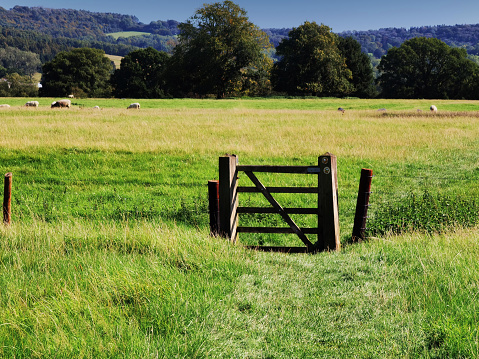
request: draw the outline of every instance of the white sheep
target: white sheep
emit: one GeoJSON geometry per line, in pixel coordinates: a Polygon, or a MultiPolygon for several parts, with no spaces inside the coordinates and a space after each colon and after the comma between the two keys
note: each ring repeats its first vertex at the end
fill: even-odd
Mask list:
{"type": "Polygon", "coordinates": [[[39,105],[39,101],[29,101],[27,102],[26,102],[24,106],[29,107],[38,107],[39,105]]]}
{"type": "Polygon", "coordinates": [[[134,103],[130,104],[127,108],[128,109],[140,109],[140,104],[138,103],[134,103]]]}
{"type": "Polygon", "coordinates": [[[437,113],[437,107],[435,105],[431,105],[430,107],[430,111],[436,113],[437,113]]]}

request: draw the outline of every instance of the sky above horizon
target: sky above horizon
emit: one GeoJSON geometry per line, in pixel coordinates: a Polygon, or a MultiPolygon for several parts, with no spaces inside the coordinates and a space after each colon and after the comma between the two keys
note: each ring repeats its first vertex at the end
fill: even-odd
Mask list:
{"type": "MultiPolygon", "coordinates": [[[[405,0],[392,2],[376,0],[344,0],[337,3],[333,1],[317,0],[313,1],[309,0],[232,0],[245,10],[251,22],[262,28],[287,28],[296,27],[307,21],[322,23],[330,27],[333,32],[341,32],[351,30],[375,30],[388,27],[407,28],[419,26],[469,24],[479,24],[479,0],[405,0]]],[[[213,3],[219,1],[193,0],[172,1],[156,0],[138,0],[134,1],[114,0],[84,0],[80,1],[64,0],[0,0],[0,6],[8,10],[17,5],[30,7],[39,6],[47,8],[62,8],[84,10],[95,12],[105,12],[136,16],[140,22],[148,24],[152,21],[173,19],[182,22],[192,16],[197,9],[202,7],[204,3],[213,3]]]]}

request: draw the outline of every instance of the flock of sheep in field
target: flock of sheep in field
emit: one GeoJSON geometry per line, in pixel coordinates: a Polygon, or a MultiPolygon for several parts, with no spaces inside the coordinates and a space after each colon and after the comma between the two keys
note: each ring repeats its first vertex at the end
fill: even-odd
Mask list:
{"type": "MultiPolygon", "coordinates": [[[[70,108],[71,106],[71,100],[67,99],[64,99],[52,102],[51,107],[52,108],[70,108]]],[[[39,107],[39,101],[27,101],[24,106],[27,107],[39,107]]],[[[140,109],[140,104],[138,103],[132,103],[126,108],[129,109],[140,109]]],[[[0,104],[0,108],[9,108],[12,107],[8,104],[0,104]]],[[[94,106],[93,109],[100,109],[100,107],[98,106],[94,106]]]]}
{"type": "MultiPolygon", "coordinates": [[[[65,108],[63,107],[70,108],[71,106],[71,100],[67,99],[63,99],[56,101],[52,102],[51,108],[65,108]]],[[[27,101],[24,106],[29,107],[38,107],[40,102],[36,101],[27,101]]],[[[131,103],[126,109],[140,109],[140,103],[136,102],[137,103],[131,103]]],[[[437,114],[437,108],[434,104],[430,106],[430,111],[437,114]]],[[[10,105],[6,104],[0,104],[0,108],[10,108],[10,105]]],[[[339,106],[338,111],[344,114],[346,110],[339,106]]],[[[100,106],[94,106],[93,109],[100,109],[100,106]]],[[[379,111],[386,111],[385,107],[378,110],[379,111]]],[[[416,111],[421,112],[421,110],[419,109],[416,111]]]]}

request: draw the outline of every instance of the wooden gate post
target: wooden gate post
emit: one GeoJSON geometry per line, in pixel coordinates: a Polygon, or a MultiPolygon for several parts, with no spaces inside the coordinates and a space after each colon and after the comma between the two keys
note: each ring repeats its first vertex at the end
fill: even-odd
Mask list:
{"type": "Polygon", "coordinates": [[[11,222],[11,202],[12,180],[12,173],[10,172],[5,174],[4,185],[4,191],[3,210],[3,214],[4,224],[9,225],[11,222]]]}
{"type": "Polygon", "coordinates": [[[236,241],[238,221],[237,210],[238,205],[237,178],[237,171],[236,167],[238,163],[238,159],[236,155],[227,155],[219,158],[219,206],[220,212],[219,223],[220,227],[219,234],[224,237],[228,238],[234,242],[236,241]]]}
{"type": "Polygon", "coordinates": [[[371,191],[371,186],[373,171],[369,169],[362,169],[361,174],[358,193],[356,209],[353,228],[352,237],[353,242],[360,241],[364,240],[365,234],[367,217],[367,213],[369,205],[369,199],[371,191]]]}
{"type": "Polygon", "coordinates": [[[318,176],[318,185],[319,189],[318,200],[318,241],[315,246],[317,251],[340,250],[339,220],[338,213],[338,188],[337,165],[337,157],[329,152],[319,157],[319,162],[320,172],[318,176]]]}
{"type": "Polygon", "coordinates": [[[219,233],[219,180],[209,180],[208,183],[208,196],[209,208],[210,230],[210,234],[213,236],[217,236],[219,233]]]}

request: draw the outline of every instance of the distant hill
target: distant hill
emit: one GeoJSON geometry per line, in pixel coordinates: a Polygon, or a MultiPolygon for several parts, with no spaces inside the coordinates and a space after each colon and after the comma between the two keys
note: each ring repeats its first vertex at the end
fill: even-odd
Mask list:
{"type": "Polygon", "coordinates": [[[9,39],[9,43],[1,42],[9,46],[14,46],[26,51],[41,53],[41,49],[37,50],[30,41],[47,43],[47,48],[61,48],[89,46],[96,48],[100,48],[113,55],[124,55],[133,49],[151,46],[159,50],[168,51],[173,47],[176,41],[175,37],[179,32],[177,26],[179,22],[172,20],[151,22],[150,24],[142,24],[135,16],[110,13],[98,13],[81,10],[63,9],[51,9],[40,7],[16,6],[8,11],[0,6],[0,30],[11,31],[18,40],[9,39]],[[121,37],[108,36],[107,33],[134,32],[148,33],[148,35],[121,37]]]}
{"type": "Polygon", "coordinates": [[[453,47],[463,47],[467,50],[468,54],[475,55],[479,55],[479,23],[472,25],[456,25],[450,26],[442,25],[434,26],[412,27],[410,29],[400,28],[383,28],[378,30],[358,31],[352,31],[339,33],[339,35],[344,37],[351,36],[361,43],[362,48],[364,52],[373,54],[375,58],[379,58],[386,53],[392,47],[397,47],[407,40],[416,37],[421,37],[436,38],[453,47]]]}
{"type": "Polygon", "coordinates": [[[50,35],[43,34],[38,32],[26,30],[21,30],[14,28],[0,26],[0,47],[13,47],[23,51],[31,52],[39,54],[41,62],[50,61],[58,52],[70,50],[74,48],[88,47],[101,49],[109,54],[123,56],[137,48],[133,46],[124,44],[118,44],[93,40],[83,40],[72,38],[61,37],[55,38],[50,35]]]}
{"type": "Polygon", "coordinates": [[[31,30],[36,31],[56,37],[65,37],[83,39],[100,39],[106,35],[104,34],[125,31],[136,31],[165,36],[173,36],[178,34],[177,26],[178,22],[173,20],[161,21],[155,21],[148,24],[141,23],[135,16],[110,13],[99,13],[82,10],[62,9],[52,9],[40,7],[34,7],[16,6],[10,10],[0,7],[0,26],[13,27],[23,30],[31,30]]]}
{"type": "MultiPolygon", "coordinates": [[[[406,40],[416,37],[421,37],[436,38],[453,47],[464,47],[470,55],[479,55],[479,24],[473,25],[456,25],[450,26],[442,25],[434,26],[412,27],[410,29],[400,28],[382,28],[378,30],[358,31],[349,31],[337,33],[340,37],[347,37],[351,36],[361,44],[363,52],[372,54],[376,58],[381,58],[392,47],[398,47],[406,40]]],[[[290,29],[267,29],[263,30],[269,35],[272,43],[276,46],[280,42],[282,38],[287,37],[290,29]]]]}
{"type": "MultiPolygon", "coordinates": [[[[30,51],[41,54],[42,60],[48,60],[58,51],[70,48],[86,46],[103,49],[109,54],[123,56],[134,48],[144,48],[151,46],[158,50],[170,52],[176,43],[176,36],[179,32],[178,27],[179,22],[174,20],[154,21],[149,24],[143,24],[135,16],[110,13],[98,13],[81,10],[61,9],[51,9],[40,7],[16,6],[8,11],[0,6],[0,44],[15,47],[25,51],[30,51]],[[121,36],[122,31],[129,36],[121,36]]],[[[409,29],[401,28],[385,28],[377,30],[341,32],[337,34],[344,37],[351,36],[360,42],[363,51],[377,58],[383,56],[391,47],[400,46],[402,42],[414,37],[432,37],[437,38],[454,47],[465,47],[469,54],[479,55],[479,24],[474,25],[434,26],[413,27],[409,29]]],[[[287,28],[280,29],[264,29],[273,45],[277,46],[282,39],[287,37],[291,29],[287,28]]]]}

